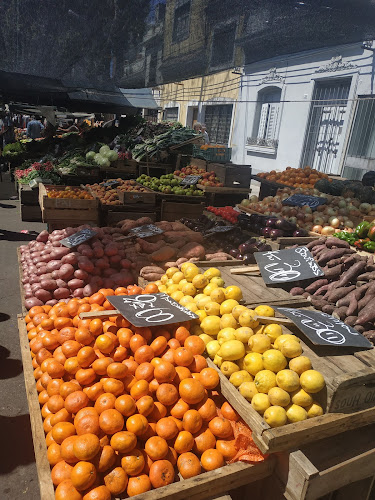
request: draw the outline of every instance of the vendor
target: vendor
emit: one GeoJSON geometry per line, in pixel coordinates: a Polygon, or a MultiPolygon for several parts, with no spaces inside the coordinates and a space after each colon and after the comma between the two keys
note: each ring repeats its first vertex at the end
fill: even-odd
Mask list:
{"type": "Polygon", "coordinates": [[[32,139],[36,139],[41,137],[42,135],[42,131],[44,130],[44,126],[42,124],[39,120],[37,120],[35,116],[32,116],[27,126],[27,137],[29,137],[32,139]]]}

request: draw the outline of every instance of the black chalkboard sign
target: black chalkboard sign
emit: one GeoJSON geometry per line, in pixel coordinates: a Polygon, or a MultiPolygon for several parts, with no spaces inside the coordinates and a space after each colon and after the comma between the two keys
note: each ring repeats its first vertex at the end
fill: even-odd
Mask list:
{"type": "Polygon", "coordinates": [[[119,185],[119,181],[115,180],[111,180],[101,184],[103,187],[107,187],[112,186],[119,185]]]}
{"type": "Polygon", "coordinates": [[[199,175],[188,175],[181,181],[180,185],[183,186],[194,185],[198,183],[201,178],[201,176],[199,175]]]}
{"type": "Polygon", "coordinates": [[[325,204],[328,200],[326,198],[300,194],[295,194],[283,200],[282,203],[283,205],[298,206],[308,206],[312,209],[314,209],[321,205],[325,204]]]}
{"type": "Polygon", "coordinates": [[[179,304],[165,293],[156,293],[156,294],[121,296],[108,296],[109,302],[132,324],[137,327],[155,326],[182,322],[198,318],[197,315],[179,304]]]}
{"type": "Polygon", "coordinates": [[[60,243],[69,248],[72,248],[81,244],[95,236],[97,233],[94,231],[90,229],[86,228],[68,237],[61,240],[60,243]]]}
{"type": "Polygon", "coordinates": [[[230,225],[227,225],[223,226],[217,226],[210,229],[205,233],[205,237],[211,236],[215,234],[229,232],[236,228],[235,227],[235,226],[230,225]]]}
{"type": "Polygon", "coordinates": [[[316,278],[324,275],[323,270],[318,266],[309,250],[304,246],[291,249],[263,252],[256,252],[254,255],[264,281],[267,284],[278,284],[296,281],[316,278]]]}
{"type": "Polygon", "coordinates": [[[350,347],[357,347],[370,349],[373,347],[371,343],[355,329],[328,314],[322,312],[316,311],[294,309],[290,308],[276,307],[275,309],[293,321],[296,325],[310,340],[315,345],[350,347]]]}
{"type": "Polygon", "coordinates": [[[162,234],[164,231],[156,226],[152,224],[148,224],[150,225],[145,225],[131,229],[130,231],[131,235],[140,238],[144,238],[152,236],[159,234],[162,234]]]}

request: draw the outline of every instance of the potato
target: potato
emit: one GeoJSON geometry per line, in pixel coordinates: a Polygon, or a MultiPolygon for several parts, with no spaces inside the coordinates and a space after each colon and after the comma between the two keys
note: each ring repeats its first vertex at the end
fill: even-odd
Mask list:
{"type": "Polygon", "coordinates": [[[68,298],[70,296],[70,292],[69,289],[65,288],[57,288],[53,293],[54,297],[59,300],[62,299],[68,298]]]}
{"type": "Polygon", "coordinates": [[[59,277],[62,279],[66,280],[70,279],[73,275],[75,270],[74,271],[74,267],[70,264],[63,264],[59,270],[59,277]]]}
{"type": "Polygon", "coordinates": [[[74,273],[74,277],[81,280],[87,281],[89,277],[89,274],[87,272],[80,269],[76,269],[74,273]]]}
{"type": "Polygon", "coordinates": [[[48,291],[55,290],[57,287],[58,289],[57,283],[55,280],[51,279],[42,279],[40,283],[43,289],[48,291]]]}
{"type": "Polygon", "coordinates": [[[79,289],[77,288],[82,288],[85,286],[85,282],[83,280],[74,278],[76,279],[72,279],[67,283],[69,288],[72,290],[79,289]]]}
{"type": "Polygon", "coordinates": [[[61,261],[59,260],[52,260],[48,262],[46,267],[48,272],[51,272],[60,269],[60,268],[62,265],[61,261]]]}
{"type": "Polygon", "coordinates": [[[67,264],[76,265],[78,261],[78,256],[76,252],[72,252],[68,254],[63,256],[61,260],[63,264],[67,264]]]}
{"type": "Polygon", "coordinates": [[[35,306],[41,306],[45,304],[40,300],[35,297],[30,297],[32,298],[27,298],[24,303],[26,308],[28,310],[35,306]]]}
{"type": "Polygon", "coordinates": [[[50,292],[41,288],[39,290],[35,291],[35,294],[34,294],[36,298],[43,301],[44,304],[47,301],[52,299],[52,296],[50,292]]]}

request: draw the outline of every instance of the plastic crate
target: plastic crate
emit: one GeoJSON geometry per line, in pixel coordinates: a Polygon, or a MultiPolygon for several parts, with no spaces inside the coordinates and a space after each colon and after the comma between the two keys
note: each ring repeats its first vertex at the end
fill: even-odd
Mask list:
{"type": "Polygon", "coordinates": [[[202,158],[208,161],[212,162],[225,163],[230,161],[231,157],[232,148],[228,148],[224,146],[222,147],[214,147],[206,149],[202,149],[198,146],[194,145],[193,150],[193,156],[197,158],[202,158]]]}

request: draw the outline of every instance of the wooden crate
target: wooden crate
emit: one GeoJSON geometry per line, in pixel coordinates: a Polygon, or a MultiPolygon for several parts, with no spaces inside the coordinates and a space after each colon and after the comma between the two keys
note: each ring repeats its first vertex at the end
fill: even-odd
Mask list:
{"type": "Polygon", "coordinates": [[[102,173],[106,175],[118,177],[118,174],[129,174],[138,175],[138,163],[134,160],[117,160],[109,167],[101,167],[100,170],[102,173]]]}
{"type": "Polygon", "coordinates": [[[46,221],[47,225],[47,230],[50,232],[57,230],[64,229],[68,227],[72,227],[74,228],[83,225],[83,224],[88,225],[94,227],[98,226],[99,221],[98,219],[90,221],[91,220],[77,220],[73,219],[75,220],[52,220],[46,221]]]}
{"type": "Polygon", "coordinates": [[[34,206],[38,205],[39,207],[39,192],[37,188],[33,189],[28,185],[18,184],[19,199],[20,199],[21,204],[25,205],[34,206]]]}
{"type": "Polygon", "coordinates": [[[33,222],[42,222],[42,214],[41,209],[39,205],[26,205],[22,204],[21,207],[21,219],[22,221],[33,222]]]}
{"type": "Polygon", "coordinates": [[[124,191],[118,188],[117,191],[119,198],[120,202],[124,205],[129,204],[140,204],[145,205],[143,204],[155,206],[156,202],[156,193],[153,191],[146,188],[147,190],[146,192],[130,191],[124,191]]]}
{"type": "Polygon", "coordinates": [[[178,220],[183,217],[186,217],[194,219],[202,215],[204,208],[204,203],[196,204],[173,202],[163,200],[161,206],[161,220],[170,221],[174,221],[178,220]]]}
{"type": "MultiPolygon", "coordinates": [[[[42,213],[43,222],[60,221],[80,221],[79,225],[87,221],[97,221],[99,216],[99,206],[98,199],[95,198],[86,200],[65,198],[48,198],[46,188],[43,184],[39,184],[39,202],[42,213]]],[[[52,189],[64,190],[66,186],[48,186],[52,189]]]]}
{"type": "MultiPolygon", "coordinates": [[[[253,465],[240,462],[230,464],[213,471],[204,473],[191,479],[181,480],[170,485],[133,497],[136,500],[183,500],[187,498],[191,500],[205,500],[226,492],[231,489],[269,477],[273,472],[276,461],[270,456],[266,461],[253,465]]],[[[18,315],[18,321],[19,335],[24,373],[25,385],[29,408],[31,425],[40,490],[41,500],[55,500],[54,489],[50,474],[50,468],[47,458],[45,436],[33,371],[32,362],[27,335],[26,326],[22,315],[18,315]]]]}
{"type": "Polygon", "coordinates": [[[223,183],[225,187],[238,188],[249,189],[251,181],[251,166],[247,165],[241,165],[213,163],[208,163],[207,167],[207,171],[213,171],[216,177],[223,183]]]}

